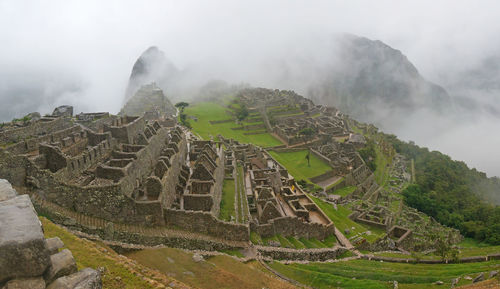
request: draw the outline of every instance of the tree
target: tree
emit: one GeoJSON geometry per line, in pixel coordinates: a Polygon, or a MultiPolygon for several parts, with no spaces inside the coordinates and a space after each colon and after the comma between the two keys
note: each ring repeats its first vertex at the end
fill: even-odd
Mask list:
{"type": "Polygon", "coordinates": [[[299,135],[303,137],[305,143],[312,139],[316,132],[313,128],[309,127],[307,128],[305,128],[299,131],[299,135]]]}
{"type": "Polygon", "coordinates": [[[185,110],[183,109],[189,106],[189,103],[185,102],[179,102],[175,104],[175,107],[178,108],[181,112],[181,113],[185,110]]]}
{"type": "Polygon", "coordinates": [[[310,167],[310,152],[308,149],[308,152],[305,158],[307,159],[308,163],[308,167],[310,167]]]}
{"type": "Polygon", "coordinates": [[[249,113],[248,109],[245,104],[241,104],[240,108],[237,110],[236,114],[237,120],[241,122],[242,121],[248,117],[249,113]]]}

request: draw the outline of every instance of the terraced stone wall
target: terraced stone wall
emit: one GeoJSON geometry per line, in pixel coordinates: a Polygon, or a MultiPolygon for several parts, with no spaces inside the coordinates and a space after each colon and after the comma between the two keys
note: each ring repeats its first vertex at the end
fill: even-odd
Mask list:
{"type": "Polygon", "coordinates": [[[164,210],[165,221],[168,226],[172,226],[182,228],[185,230],[213,236],[228,240],[239,241],[249,241],[250,235],[249,227],[248,225],[226,222],[216,219],[210,212],[176,210],[170,209],[164,210]]]}

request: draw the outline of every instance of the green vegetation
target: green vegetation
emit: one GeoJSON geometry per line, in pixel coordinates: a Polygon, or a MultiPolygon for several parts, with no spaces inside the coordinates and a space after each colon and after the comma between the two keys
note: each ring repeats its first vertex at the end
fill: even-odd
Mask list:
{"type": "Polygon", "coordinates": [[[344,234],[348,238],[358,233],[369,231],[371,231],[371,235],[363,235],[367,241],[372,242],[385,233],[383,230],[374,227],[370,227],[366,225],[362,225],[355,222],[347,217],[353,212],[346,208],[341,205],[337,205],[337,210],[334,209],[332,205],[325,202],[320,199],[313,196],[310,196],[313,201],[317,204],[330,219],[341,232],[344,232],[345,229],[349,229],[349,234],[344,234]],[[351,228],[354,227],[354,230],[351,228]]]}
{"type": "Polygon", "coordinates": [[[245,257],[241,251],[236,249],[234,250],[223,250],[220,252],[226,253],[226,254],[240,258],[244,258],[245,257]]]}
{"type": "Polygon", "coordinates": [[[307,247],[301,242],[295,238],[293,237],[287,237],[287,240],[292,244],[294,248],[299,249],[303,249],[307,247]]]}
{"type": "Polygon", "coordinates": [[[259,234],[258,234],[255,232],[251,231],[250,234],[250,241],[254,244],[259,244],[259,245],[263,244],[263,241],[259,234]]]}
{"type": "Polygon", "coordinates": [[[239,108],[238,107],[235,114],[237,119],[237,120],[241,122],[249,116],[249,112],[247,106],[243,104],[241,104],[239,108]]]}
{"type": "Polygon", "coordinates": [[[414,160],[414,167],[416,184],[408,186],[403,192],[406,204],[419,210],[433,217],[441,223],[459,229],[464,236],[496,245],[500,245],[500,207],[491,203],[500,203],[500,194],[491,193],[500,191],[500,178],[488,178],[486,174],[473,169],[469,169],[464,162],[454,161],[448,156],[436,151],[430,151],[426,148],[422,148],[411,142],[407,143],[399,140],[393,135],[382,134],[386,141],[391,143],[397,152],[402,154],[409,158],[414,160]]]}
{"type": "Polygon", "coordinates": [[[376,145],[373,140],[369,139],[368,139],[366,147],[363,148],[359,150],[358,151],[360,155],[363,159],[368,167],[369,167],[371,171],[375,172],[377,168],[376,157],[376,148],[375,150],[376,145]]]}
{"type": "Polygon", "coordinates": [[[252,143],[264,147],[269,147],[283,144],[278,139],[274,138],[271,134],[267,133],[252,135],[247,135],[243,134],[251,131],[241,130],[241,126],[232,121],[221,123],[211,124],[210,121],[219,121],[232,119],[232,115],[227,112],[229,109],[217,103],[211,102],[202,102],[191,105],[185,109],[185,113],[189,116],[196,117],[197,120],[191,123],[192,131],[204,139],[214,138],[219,134],[227,138],[231,138],[244,143],[252,143]],[[239,128],[236,130],[230,129],[232,128],[239,128]]]}
{"type": "Polygon", "coordinates": [[[310,166],[308,166],[308,162],[306,158],[309,150],[301,150],[299,151],[287,152],[283,152],[269,151],[270,155],[286,168],[293,177],[298,180],[302,179],[307,180],[313,177],[318,176],[332,170],[332,168],[326,163],[317,157],[313,154],[310,154],[310,166]]]}
{"type": "Polygon", "coordinates": [[[344,197],[354,192],[357,188],[356,186],[348,186],[334,191],[333,194],[339,195],[343,197],[344,197]]]}
{"type": "Polygon", "coordinates": [[[237,165],[237,184],[238,190],[237,195],[238,197],[237,201],[237,205],[239,209],[238,220],[240,223],[244,223],[250,218],[248,215],[248,210],[245,208],[248,208],[248,201],[246,195],[244,181],[244,173],[243,168],[241,165],[237,165]]]}
{"type": "MultiPolygon", "coordinates": [[[[412,142],[406,142],[399,140],[396,136],[379,132],[372,135],[365,134],[368,140],[368,146],[359,152],[370,167],[375,169],[375,174],[378,185],[383,186],[387,183],[389,176],[390,157],[382,152],[384,148],[388,151],[392,150],[405,156],[411,161],[412,184],[403,190],[404,200],[406,204],[421,211],[434,218],[442,224],[459,229],[462,234],[468,237],[495,245],[500,245],[500,206],[496,205],[500,203],[500,194],[495,193],[500,191],[500,178],[496,177],[488,178],[485,173],[480,172],[475,169],[470,169],[464,162],[452,160],[449,156],[436,151],[430,151],[426,148],[419,147],[412,142]],[[377,141],[377,145],[370,143],[372,139],[377,141]]],[[[360,131],[356,126],[352,124],[351,129],[360,131]]]]}
{"type": "MultiPolygon", "coordinates": [[[[289,264],[288,266],[278,262],[269,263],[272,268],[287,276],[304,284],[318,288],[369,288],[392,288],[392,283],[388,282],[395,280],[399,282],[399,288],[425,289],[426,288],[449,288],[451,280],[459,276],[463,276],[468,275],[474,277],[480,272],[486,272],[495,269],[499,262],[487,262],[463,264],[413,264],[399,263],[379,262],[363,260],[352,260],[347,262],[329,263],[289,264]],[[439,285],[431,284],[437,281],[443,281],[445,285],[439,285]]],[[[462,279],[460,285],[466,284],[472,282],[462,279]]]]}
{"type": "Polygon", "coordinates": [[[235,208],[235,185],[234,180],[225,179],[223,183],[223,188],[222,197],[220,205],[220,210],[219,219],[227,221],[231,221],[231,219],[236,219],[235,208]]]}
{"type": "Polygon", "coordinates": [[[277,235],[278,240],[280,243],[282,247],[291,248],[295,248],[294,244],[287,239],[280,235],[277,235]]]}

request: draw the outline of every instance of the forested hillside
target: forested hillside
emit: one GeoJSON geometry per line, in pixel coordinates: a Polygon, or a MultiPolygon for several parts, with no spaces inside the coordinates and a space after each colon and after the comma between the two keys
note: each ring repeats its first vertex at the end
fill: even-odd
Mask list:
{"type": "Polygon", "coordinates": [[[446,225],[459,229],[465,236],[470,237],[493,244],[500,244],[500,206],[496,205],[500,197],[500,181],[498,177],[488,178],[486,174],[470,168],[463,162],[453,160],[448,156],[437,151],[430,151],[426,148],[419,147],[412,142],[408,143],[398,139],[393,135],[384,134],[384,138],[393,144],[395,151],[415,160],[416,183],[406,188],[403,193],[407,204],[433,217],[438,221],[446,225]]]}

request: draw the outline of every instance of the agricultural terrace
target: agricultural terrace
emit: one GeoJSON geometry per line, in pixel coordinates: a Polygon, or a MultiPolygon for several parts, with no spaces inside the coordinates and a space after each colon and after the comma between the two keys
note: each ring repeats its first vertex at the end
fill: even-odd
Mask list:
{"type": "Polygon", "coordinates": [[[385,231],[381,229],[363,224],[357,223],[347,217],[353,212],[345,207],[341,205],[337,205],[337,210],[330,204],[322,200],[311,195],[308,195],[328,217],[343,234],[348,238],[358,234],[362,235],[368,242],[373,242],[384,234],[385,234],[385,231]],[[350,233],[344,233],[347,228],[350,233]],[[371,233],[366,233],[369,231],[371,233]]]}
{"type": "MultiPolygon", "coordinates": [[[[215,139],[219,133],[226,138],[232,138],[243,143],[250,143],[264,147],[271,147],[283,144],[281,142],[270,134],[262,130],[263,129],[257,130],[231,129],[234,128],[241,128],[246,123],[238,124],[233,120],[233,116],[229,113],[231,109],[220,104],[212,102],[202,102],[198,103],[193,103],[185,109],[185,113],[188,115],[189,121],[192,127],[192,131],[203,139],[208,140],[212,137],[215,139]],[[223,121],[225,120],[228,122],[218,123],[210,123],[216,121],[223,121]],[[259,134],[248,135],[253,132],[259,132],[259,134]]],[[[234,103],[231,107],[235,107],[234,103]]]]}
{"type": "MultiPolygon", "coordinates": [[[[323,263],[293,264],[285,265],[276,261],[268,264],[274,269],[288,277],[315,288],[345,288],[382,289],[394,288],[393,281],[398,281],[398,288],[405,289],[420,289],[443,288],[450,288],[451,284],[451,280],[459,276],[463,277],[468,276],[473,278],[481,272],[486,272],[494,270],[498,270],[498,261],[461,264],[420,264],[400,263],[380,262],[364,260],[354,260],[334,263],[323,263]],[[438,281],[443,281],[443,285],[432,284],[438,281]]],[[[472,284],[472,281],[461,278],[458,285],[472,284]]]]}

